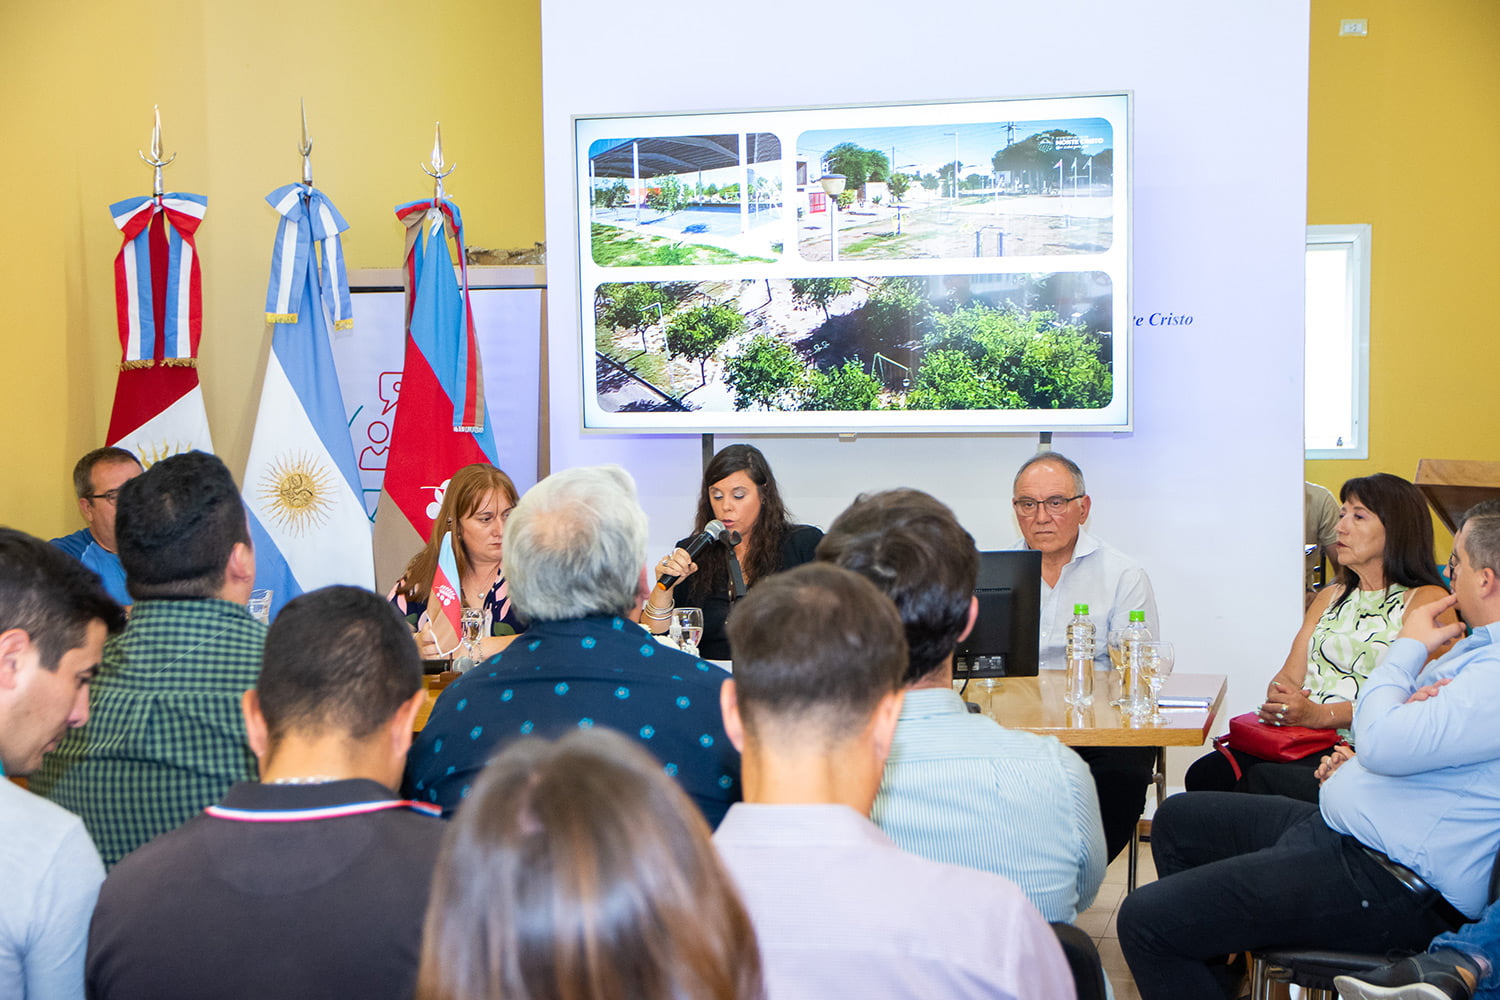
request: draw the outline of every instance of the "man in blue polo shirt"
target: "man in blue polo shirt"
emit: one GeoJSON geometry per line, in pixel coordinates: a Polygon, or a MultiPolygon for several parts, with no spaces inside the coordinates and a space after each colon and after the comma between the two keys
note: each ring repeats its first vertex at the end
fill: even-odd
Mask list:
{"type": "Polygon", "coordinates": [[[115,520],[120,486],[142,473],[142,465],[130,451],[116,447],[102,447],[91,451],[78,460],[73,471],[73,481],[80,512],[87,526],[68,535],[52,539],[53,544],[81,562],[99,576],[110,596],[123,606],[130,606],[132,600],[126,588],[126,577],[117,552],[115,520]]]}

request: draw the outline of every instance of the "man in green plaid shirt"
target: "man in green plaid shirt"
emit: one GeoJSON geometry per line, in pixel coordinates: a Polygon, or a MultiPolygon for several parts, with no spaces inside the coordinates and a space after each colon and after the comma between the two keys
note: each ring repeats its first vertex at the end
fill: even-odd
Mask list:
{"type": "Polygon", "coordinates": [[[233,782],[254,780],[257,772],[240,713],[241,694],[256,684],[267,629],[245,607],[254,582],[255,564],[244,508],[229,471],[217,457],[196,451],[163,459],[121,488],[116,522],[119,551],[135,603],[126,631],[109,639],[92,691],[88,724],[71,731],[31,780],[31,789],[81,817],[107,866],[221,799],[233,782]]]}

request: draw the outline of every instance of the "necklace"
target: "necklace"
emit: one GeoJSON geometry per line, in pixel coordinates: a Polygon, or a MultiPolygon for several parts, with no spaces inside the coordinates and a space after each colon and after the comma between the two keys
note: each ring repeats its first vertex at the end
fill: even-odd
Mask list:
{"type": "Polygon", "coordinates": [[[264,783],[272,785],[318,785],[343,780],[335,776],[319,775],[299,776],[278,778],[264,783]]]}

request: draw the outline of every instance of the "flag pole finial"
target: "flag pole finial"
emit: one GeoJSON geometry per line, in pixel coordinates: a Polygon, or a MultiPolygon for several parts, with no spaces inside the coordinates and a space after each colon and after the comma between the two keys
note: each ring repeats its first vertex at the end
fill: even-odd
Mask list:
{"type": "Polygon", "coordinates": [[[313,144],[308,128],[305,101],[305,97],[301,102],[301,129],[302,137],[298,148],[303,160],[303,183],[311,188],[313,181],[311,155],[313,144]]]}
{"type": "Polygon", "coordinates": [[[456,169],[456,164],[446,167],[442,149],[441,122],[435,122],[435,136],[430,165],[424,165],[421,169],[435,180],[434,193],[434,202],[442,201],[445,197],[443,179],[456,169]]]}
{"type": "Polygon", "coordinates": [[[173,153],[170,157],[162,159],[161,128],[161,120],[159,105],[153,105],[154,115],[154,122],[151,143],[151,156],[147,157],[144,151],[137,150],[142,160],[154,168],[153,193],[154,197],[161,197],[164,193],[164,189],[162,169],[176,159],[177,153],[173,153]]]}

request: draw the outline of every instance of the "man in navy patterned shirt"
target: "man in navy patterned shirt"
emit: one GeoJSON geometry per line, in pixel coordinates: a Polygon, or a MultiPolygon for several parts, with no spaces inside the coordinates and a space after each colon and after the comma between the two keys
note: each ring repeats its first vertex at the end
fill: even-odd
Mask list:
{"type": "Polygon", "coordinates": [[[714,827],[740,795],[739,756],[725,735],[719,708],[719,688],[728,676],[722,669],[659,643],[633,620],[652,583],[646,568],[647,525],[630,475],[616,465],[570,469],[542,480],[515,505],[505,529],[505,568],[515,609],[530,625],[520,640],[464,675],[445,690],[409,754],[403,789],[412,798],[438,804],[449,814],[466,796],[484,766],[511,740],[527,734],[555,737],[572,729],[607,726],[638,740],[681,785],[714,827]]]}

